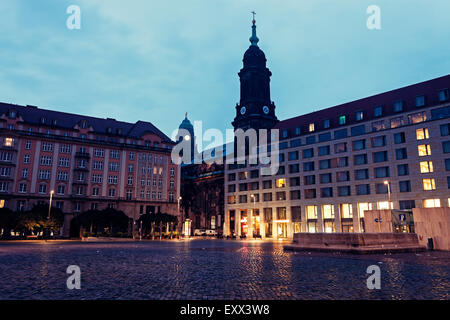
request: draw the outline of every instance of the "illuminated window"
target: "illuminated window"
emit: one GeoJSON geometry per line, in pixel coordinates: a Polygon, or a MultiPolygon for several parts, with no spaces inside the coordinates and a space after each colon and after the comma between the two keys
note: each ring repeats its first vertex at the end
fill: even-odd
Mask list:
{"type": "Polygon", "coordinates": [[[353,218],[352,207],[352,205],[350,204],[340,204],[340,208],[341,218],[353,218]]]}
{"type": "Polygon", "coordinates": [[[281,179],[276,179],[276,187],[279,188],[284,188],[286,185],[286,179],[284,178],[279,178],[281,179]]]}
{"type": "Polygon", "coordinates": [[[429,173],[433,172],[433,165],[432,161],[424,161],[420,162],[420,169],[421,173],[429,173]]]}
{"type": "Polygon", "coordinates": [[[420,140],[429,139],[429,133],[428,128],[421,128],[416,130],[416,136],[417,140],[420,140]]]}
{"type": "Polygon", "coordinates": [[[441,206],[440,203],[440,199],[427,199],[423,200],[423,207],[426,208],[436,208],[441,206]]]}
{"type": "Polygon", "coordinates": [[[315,131],[315,127],[314,123],[310,123],[312,124],[309,124],[309,132],[314,132],[315,131]]]}
{"type": "Polygon", "coordinates": [[[5,200],[1,199],[0,202],[0,208],[4,208],[5,206],[5,200]]]}
{"type": "Polygon", "coordinates": [[[328,204],[330,205],[323,205],[322,208],[322,213],[323,219],[334,219],[334,205],[328,204]]]}
{"type": "Polygon", "coordinates": [[[419,156],[430,156],[431,154],[431,150],[430,145],[426,144],[428,145],[419,145],[418,148],[418,152],[419,156]]]}
{"type": "Polygon", "coordinates": [[[358,203],[358,213],[360,218],[363,218],[364,216],[364,211],[371,210],[372,210],[372,203],[358,203]]]}
{"type": "MultiPolygon", "coordinates": [[[[381,201],[377,203],[377,208],[380,210],[384,210],[389,209],[389,202],[387,201],[381,201]]],[[[392,201],[390,204],[392,210],[393,206],[392,201]]]]}
{"type": "Polygon", "coordinates": [[[339,123],[340,125],[344,125],[346,122],[346,116],[344,115],[342,116],[340,116],[339,119],[339,123]]]}
{"type": "Polygon", "coordinates": [[[14,140],[13,138],[5,138],[4,146],[10,147],[13,146],[14,140]]]}
{"type": "Polygon", "coordinates": [[[435,179],[428,178],[430,179],[423,179],[423,188],[425,191],[434,190],[436,189],[435,184],[435,179]]]}
{"type": "Polygon", "coordinates": [[[315,205],[311,206],[306,206],[307,219],[317,219],[317,206],[313,206],[315,205]]]}

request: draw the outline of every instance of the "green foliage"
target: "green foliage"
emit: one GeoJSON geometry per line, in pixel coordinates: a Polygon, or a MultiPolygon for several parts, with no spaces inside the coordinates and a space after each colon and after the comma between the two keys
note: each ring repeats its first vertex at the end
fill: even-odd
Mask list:
{"type": "Polygon", "coordinates": [[[82,213],[72,219],[72,230],[75,229],[78,234],[81,228],[91,236],[113,236],[118,235],[123,238],[124,234],[128,235],[128,230],[130,219],[124,212],[114,209],[108,208],[101,211],[97,210],[89,210],[82,213]]]}

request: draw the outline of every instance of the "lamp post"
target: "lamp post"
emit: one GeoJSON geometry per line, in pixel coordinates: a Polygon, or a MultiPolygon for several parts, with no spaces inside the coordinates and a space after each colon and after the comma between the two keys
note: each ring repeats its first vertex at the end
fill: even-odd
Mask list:
{"type": "Polygon", "coordinates": [[[180,238],[180,236],[183,226],[182,221],[183,221],[181,212],[180,211],[180,202],[182,199],[182,198],[180,195],[177,200],[178,206],[178,211],[180,224],[178,238],[180,238]]]}
{"type": "Polygon", "coordinates": [[[388,204],[390,210],[391,208],[391,196],[390,185],[389,181],[385,180],[387,181],[384,181],[384,184],[387,185],[388,191],[388,204]]]}
{"type": "MultiPolygon", "coordinates": [[[[250,196],[253,200],[253,204],[254,204],[252,212],[252,216],[250,222],[251,226],[252,236],[252,238],[255,233],[255,230],[253,230],[253,224],[254,226],[253,219],[255,219],[255,212],[256,202],[256,198],[254,194],[250,194],[252,195],[250,196]]],[[[256,228],[256,223],[255,226],[256,228]]]]}
{"type": "Polygon", "coordinates": [[[52,199],[54,192],[54,190],[51,190],[50,193],[49,206],[47,219],[50,220],[50,216],[52,203],[52,199]]]}

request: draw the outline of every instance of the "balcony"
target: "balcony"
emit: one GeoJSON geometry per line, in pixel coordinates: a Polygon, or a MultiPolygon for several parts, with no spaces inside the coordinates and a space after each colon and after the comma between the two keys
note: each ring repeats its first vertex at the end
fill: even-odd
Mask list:
{"type": "Polygon", "coordinates": [[[76,152],[75,155],[76,158],[81,158],[90,159],[90,154],[86,152],[76,152]]]}

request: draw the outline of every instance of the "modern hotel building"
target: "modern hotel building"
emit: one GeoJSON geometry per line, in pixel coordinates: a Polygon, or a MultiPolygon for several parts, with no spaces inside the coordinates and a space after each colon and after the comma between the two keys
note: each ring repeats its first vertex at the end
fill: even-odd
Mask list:
{"type": "Polygon", "coordinates": [[[125,212],[130,218],[137,219],[140,214],[159,211],[177,216],[179,212],[176,200],[179,196],[180,167],[171,162],[171,151],[174,143],[151,123],[147,122],[126,123],[112,119],[103,119],[42,109],[32,106],[23,106],[0,103],[0,206],[20,211],[29,209],[36,203],[48,202],[51,194],[53,198],[53,205],[72,215],[90,209],[101,209],[112,207],[125,212]]]}
{"type": "Polygon", "coordinates": [[[250,237],[275,238],[292,238],[295,232],[363,232],[365,228],[364,215],[365,210],[386,209],[410,210],[414,208],[450,206],[450,75],[424,82],[282,121],[275,117],[275,104],[270,98],[270,78],[272,74],[266,66],[265,53],[257,46],[256,26],[253,20],[251,45],[244,55],[243,68],[239,73],[241,85],[241,100],[236,106],[236,116],[233,123],[235,129],[279,129],[280,168],[275,176],[261,176],[261,164],[244,164],[225,164],[225,211],[224,234],[250,237]]]}

